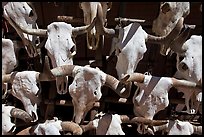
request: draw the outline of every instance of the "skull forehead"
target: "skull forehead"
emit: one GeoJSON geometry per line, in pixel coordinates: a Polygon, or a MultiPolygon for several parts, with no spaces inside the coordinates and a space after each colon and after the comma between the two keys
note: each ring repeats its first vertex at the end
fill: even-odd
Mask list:
{"type": "Polygon", "coordinates": [[[38,125],[36,129],[34,131],[35,134],[40,135],[60,135],[59,130],[61,130],[61,128],[57,128],[59,127],[55,125],[57,124],[53,121],[48,122],[47,124],[47,122],[39,124],[38,125]]]}
{"type": "Polygon", "coordinates": [[[189,39],[183,44],[182,48],[186,49],[187,54],[188,53],[190,53],[194,54],[194,53],[198,54],[202,54],[202,37],[200,36],[192,35],[190,39],[189,39]]]}
{"type": "Polygon", "coordinates": [[[84,89],[88,89],[87,94],[88,92],[89,91],[94,92],[92,91],[98,90],[96,91],[100,90],[100,88],[105,82],[106,74],[103,72],[94,68],[88,67],[89,66],[81,67],[76,66],[73,71],[74,73],[75,74],[73,83],[70,85],[71,91],[76,89],[76,87],[79,91],[80,88],[84,89]]]}
{"type": "MultiPolygon", "coordinates": [[[[109,2],[81,2],[81,7],[84,11],[84,12],[88,13],[89,12],[90,14],[91,10],[90,8],[96,8],[95,9],[96,11],[97,9],[97,5],[100,4],[101,4],[101,5],[103,9],[103,11],[106,11],[107,12],[108,5],[106,4],[109,2]]],[[[91,9],[93,10],[95,10],[93,9],[91,9]]]]}
{"type": "Polygon", "coordinates": [[[36,81],[36,75],[40,73],[39,72],[33,71],[24,71],[16,73],[14,81],[15,80],[22,80],[23,79],[29,81],[31,83],[34,81],[36,81]]]}
{"type": "MultiPolygon", "coordinates": [[[[21,25],[25,26],[29,26],[30,29],[31,25],[31,24],[35,23],[35,22],[37,19],[37,14],[33,14],[35,15],[30,18],[29,15],[32,10],[32,8],[25,2],[8,2],[4,7],[4,9],[7,15],[6,16],[8,16],[13,19],[16,23],[21,23],[21,25]]],[[[5,13],[3,14],[5,15],[5,13]]]]}
{"type": "Polygon", "coordinates": [[[185,121],[176,120],[174,121],[170,121],[170,123],[169,123],[171,128],[168,134],[170,135],[174,135],[178,134],[182,135],[180,134],[187,135],[185,134],[189,133],[189,135],[193,134],[193,127],[189,122],[185,121]]]}
{"type": "Polygon", "coordinates": [[[32,92],[35,94],[37,93],[38,89],[37,83],[36,76],[39,72],[31,71],[22,71],[24,72],[19,72],[16,74],[12,83],[12,89],[14,89],[16,91],[20,92],[24,94],[28,92],[22,92],[22,90],[25,91],[29,91],[29,93],[32,92]]]}
{"type": "Polygon", "coordinates": [[[67,36],[68,31],[70,35],[72,31],[73,26],[72,28],[71,24],[68,24],[64,22],[54,22],[52,23],[51,24],[47,26],[48,33],[52,34],[53,33],[51,32],[56,33],[56,31],[60,33],[58,34],[62,34],[59,32],[64,32],[66,33],[61,33],[65,35],[66,34],[67,36]]]}
{"type": "Polygon", "coordinates": [[[11,109],[16,108],[13,106],[7,106],[4,104],[2,104],[2,114],[4,114],[10,116],[11,116],[10,113],[11,109]]]}
{"type": "Polygon", "coordinates": [[[158,17],[153,21],[152,30],[154,33],[160,36],[168,35],[175,26],[178,20],[182,17],[186,18],[185,17],[190,13],[190,3],[188,2],[162,2],[160,5],[160,9],[158,17]],[[170,7],[170,9],[169,11],[164,13],[162,12],[162,8],[165,3],[168,3],[170,7]]]}
{"type": "Polygon", "coordinates": [[[98,7],[98,5],[101,5],[103,14],[103,20],[105,21],[106,16],[108,9],[109,11],[108,3],[106,2],[82,2],[81,1],[80,6],[83,11],[84,17],[84,22],[86,25],[90,24],[93,19],[96,15],[98,7]]]}
{"type": "Polygon", "coordinates": [[[137,84],[140,88],[139,94],[137,95],[136,91],[133,98],[134,104],[134,112],[137,116],[138,115],[148,118],[153,118],[156,113],[161,110],[165,109],[168,105],[169,104],[168,97],[168,92],[171,87],[172,83],[172,82],[171,78],[163,77],[157,77],[149,75],[145,75],[144,82],[142,83],[137,83],[137,84]],[[138,103],[136,103],[137,101],[138,103]],[[137,104],[139,103],[139,105],[137,104]]]}
{"type": "Polygon", "coordinates": [[[121,51],[122,52],[118,54],[118,59],[116,64],[116,68],[119,78],[119,80],[122,76],[122,74],[131,73],[135,70],[138,63],[143,57],[143,56],[146,51],[147,50],[145,41],[147,37],[147,34],[138,23],[132,23],[134,24],[129,24],[129,25],[119,30],[119,37],[116,43],[115,43],[118,49],[119,48],[121,51]]]}
{"type": "Polygon", "coordinates": [[[106,74],[98,69],[92,68],[88,66],[80,67],[76,66],[73,71],[74,71],[75,75],[75,78],[84,78],[86,82],[87,81],[94,80],[99,81],[97,80],[101,81],[105,81],[106,75],[106,74]]]}
{"type": "Polygon", "coordinates": [[[71,25],[64,22],[54,22],[47,26],[48,32],[48,39],[45,45],[45,47],[50,53],[54,53],[54,51],[57,55],[55,56],[58,57],[60,52],[61,56],[65,56],[65,60],[67,56],[67,54],[69,54],[68,50],[69,50],[75,45],[73,41],[71,36],[72,34],[72,29],[73,27],[71,25]]]}
{"type": "Polygon", "coordinates": [[[168,4],[170,6],[171,10],[185,11],[184,10],[184,9],[189,8],[189,2],[161,2],[160,8],[161,7],[165,4],[168,4]]]}
{"type": "Polygon", "coordinates": [[[138,23],[132,23],[128,25],[129,26],[124,27],[124,32],[123,31],[123,27],[122,29],[120,29],[119,35],[121,35],[122,37],[123,33],[124,33],[123,39],[123,43],[124,41],[126,38],[127,37],[132,39],[130,40],[137,41],[141,41],[145,42],[145,40],[147,37],[147,33],[143,30],[142,26],[138,23]],[[133,37],[128,37],[128,36],[132,36],[133,37]]]}
{"type": "Polygon", "coordinates": [[[15,15],[29,15],[29,14],[32,9],[26,2],[9,2],[3,7],[6,9],[7,9],[8,14],[12,16],[13,13],[13,17],[15,15]]]}
{"type": "MultiPolygon", "coordinates": [[[[86,101],[91,102],[97,98],[97,100],[100,99],[101,95],[101,87],[105,82],[106,74],[101,71],[98,70],[90,67],[84,66],[86,67],[76,66],[73,71],[75,75],[74,78],[73,82],[69,87],[71,96],[76,99],[81,101],[78,102],[81,103],[86,102],[86,101]],[[77,93],[76,91],[77,89],[77,93]]],[[[84,103],[86,104],[88,103],[84,103]]]]}
{"type": "MultiPolygon", "coordinates": [[[[97,5],[101,3],[99,2],[81,2],[81,5],[80,3],[82,10],[83,8],[83,11],[87,13],[92,11],[91,10],[90,8],[96,8],[95,9],[96,11],[97,9],[97,5]]],[[[92,9],[92,10],[93,10],[93,9],[92,9]]]]}

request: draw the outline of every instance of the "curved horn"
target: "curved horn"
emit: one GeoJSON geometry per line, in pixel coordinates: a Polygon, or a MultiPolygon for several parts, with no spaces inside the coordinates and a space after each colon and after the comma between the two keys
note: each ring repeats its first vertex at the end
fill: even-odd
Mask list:
{"type": "Polygon", "coordinates": [[[31,127],[31,126],[27,128],[22,130],[15,135],[31,135],[30,131],[31,127]]]}
{"type": "Polygon", "coordinates": [[[21,109],[17,108],[12,108],[10,112],[11,116],[17,118],[21,119],[27,123],[31,122],[32,121],[33,121],[32,117],[25,111],[21,109]]]}
{"type": "Polygon", "coordinates": [[[183,25],[185,26],[185,30],[170,44],[171,51],[172,50],[177,53],[181,53],[181,55],[184,51],[185,53],[185,49],[182,48],[183,43],[184,44],[190,33],[191,29],[194,29],[195,27],[195,25],[190,25],[192,26],[188,25],[183,25]]]}
{"type": "Polygon", "coordinates": [[[37,125],[33,125],[35,126],[31,126],[24,129],[17,133],[16,135],[35,135],[34,131],[37,127],[37,125]]]}
{"type": "Polygon", "coordinates": [[[82,127],[83,132],[87,132],[87,131],[96,129],[96,128],[93,123],[93,121],[91,121],[86,125],[80,125],[81,129],[82,127]]]}
{"type": "Polygon", "coordinates": [[[104,27],[103,14],[102,8],[100,4],[99,3],[97,9],[97,13],[96,18],[97,16],[96,27],[97,31],[99,31],[99,34],[110,36],[114,36],[117,37],[118,35],[117,31],[116,31],[113,29],[109,29],[104,27]]]}
{"type": "Polygon", "coordinates": [[[194,133],[197,134],[202,135],[202,126],[197,126],[193,125],[194,133]]]}
{"type": "Polygon", "coordinates": [[[121,118],[122,123],[127,123],[131,120],[130,119],[127,115],[120,115],[120,120],[121,118]]]}
{"type": "Polygon", "coordinates": [[[174,28],[168,35],[160,37],[155,36],[148,34],[148,36],[146,40],[146,41],[150,43],[161,44],[167,45],[174,39],[178,36],[180,32],[183,27],[183,23],[184,19],[182,16],[178,21],[175,27],[174,28]]]}
{"type": "Polygon", "coordinates": [[[63,121],[62,123],[61,121],[62,130],[65,131],[70,131],[74,134],[72,135],[82,135],[83,131],[81,127],[77,124],[73,122],[67,121],[63,121]]]}
{"type": "Polygon", "coordinates": [[[121,97],[122,97],[125,95],[123,94],[126,90],[125,85],[117,79],[114,77],[108,74],[106,74],[106,80],[105,85],[109,87],[113,90],[121,97]]]}
{"type": "Polygon", "coordinates": [[[130,120],[132,124],[133,123],[136,123],[143,124],[151,126],[160,126],[168,123],[168,120],[153,120],[141,117],[136,117],[130,120]]]}
{"type": "Polygon", "coordinates": [[[75,65],[62,65],[64,66],[60,66],[52,69],[51,72],[55,77],[66,76],[64,75],[72,76],[73,68],[74,70],[75,65]]]}
{"type": "Polygon", "coordinates": [[[9,83],[11,79],[12,74],[6,74],[2,75],[2,83],[9,83]]]}
{"type": "Polygon", "coordinates": [[[196,88],[200,90],[202,90],[202,85],[199,85],[194,82],[189,81],[185,80],[179,80],[175,78],[170,78],[172,79],[172,83],[174,83],[171,85],[177,88],[178,87],[192,88],[196,88]]]}
{"type": "Polygon", "coordinates": [[[153,128],[154,132],[161,131],[166,131],[168,128],[168,123],[160,126],[153,126],[153,128]]]}
{"type": "Polygon", "coordinates": [[[122,83],[132,82],[130,81],[135,82],[143,83],[144,81],[145,75],[140,73],[134,73],[130,74],[124,75],[126,76],[122,79],[121,80],[122,83]]]}
{"type": "Polygon", "coordinates": [[[3,74],[2,77],[2,83],[11,83],[12,80],[18,72],[16,71],[14,72],[13,72],[10,74],[3,74]]]}
{"type": "Polygon", "coordinates": [[[31,29],[25,28],[21,25],[19,23],[19,25],[16,23],[10,18],[11,21],[16,28],[24,32],[25,33],[32,35],[43,36],[47,36],[47,30],[45,29],[31,29]]]}
{"type": "Polygon", "coordinates": [[[55,78],[53,74],[51,73],[49,61],[48,56],[45,56],[45,61],[43,69],[43,72],[39,72],[41,73],[36,74],[36,79],[39,81],[48,81],[55,80],[55,78]]]}
{"type": "Polygon", "coordinates": [[[76,27],[72,29],[72,34],[76,36],[77,35],[79,35],[85,33],[89,31],[94,27],[96,22],[96,18],[95,17],[93,21],[92,21],[90,25],[83,26],[79,27],[76,27]]]}

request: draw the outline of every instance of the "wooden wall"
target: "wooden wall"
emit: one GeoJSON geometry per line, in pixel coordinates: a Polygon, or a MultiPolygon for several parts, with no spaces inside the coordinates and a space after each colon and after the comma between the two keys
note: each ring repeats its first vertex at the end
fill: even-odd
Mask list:
{"type": "MultiPolygon", "coordinates": [[[[151,27],[152,29],[152,21],[157,17],[159,10],[159,2],[113,2],[112,8],[107,14],[108,25],[106,26],[109,28],[114,28],[116,25],[115,18],[121,17],[130,18],[143,19],[148,21],[149,23],[141,24],[146,32],[152,34],[151,27]]],[[[56,5],[52,2],[34,2],[38,18],[37,22],[40,28],[45,28],[51,23],[57,21],[57,16],[64,15],[72,16],[76,18],[83,18],[83,12],[79,7],[78,2],[57,2],[56,5]]],[[[172,76],[176,70],[175,66],[176,60],[175,55],[165,57],[159,54],[159,46],[147,44],[147,51],[142,59],[139,63],[136,71],[143,73],[147,71],[151,72],[154,76],[172,76]]],[[[73,108],[68,109],[64,109],[64,105],[54,108],[56,104],[49,100],[65,99],[65,100],[69,99],[71,105],[71,100],[70,96],[57,95],[56,91],[55,82],[43,82],[42,85],[43,89],[43,93],[46,99],[45,101],[46,103],[41,105],[41,116],[47,115],[44,117],[49,117],[48,115],[52,115],[54,110],[57,116],[65,118],[65,120],[71,120],[72,116],[73,108]],[[63,115],[61,112],[63,109],[63,115]]],[[[185,20],[185,24],[196,24],[196,29],[191,34],[202,35],[202,14],[199,10],[201,3],[191,2],[191,11],[185,20]]],[[[86,38],[84,33],[83,35],[77,36],[76,40],[77,48],[77,53],[74,59],[74,64],[83,65],[79,63],[82,60],[87,60],[95,56],[95,51],[90,51],[86,46],[86,38]]],[[[105,38],[104,50],[102,52],[104,56],[110,55],[109,54],[111,43],[111,38],[105,38]]],[[[123,108],[128,110],[129,112],[132,107],[130,103],[128,107],[124,106],[123,108]]],[[[76,23],[71,26],[79,26],[84,25],[83,23],[76,23]]],[[[120,103],[118,110],[120,111],[122,107],[120,103]]],[[[112,104],[108,104],[108,107],[110,108],[112,104]]],[[[117,105],[112,108],[117,108],[117,105]]],[[[131,98],[130,102],[132,102],[131,98]]]]}

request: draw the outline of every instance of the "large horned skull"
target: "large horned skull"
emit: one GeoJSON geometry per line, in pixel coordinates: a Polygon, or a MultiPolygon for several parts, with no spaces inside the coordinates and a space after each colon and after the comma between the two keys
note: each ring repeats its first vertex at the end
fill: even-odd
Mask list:
{"type": "MultiPolygon", "coordinates": [[[[106,26],[107,20],[106,18],[107,12],[108,11],[110,10],[112,6],[112,2],[81,2],[80,1],[79,6],[83,11],[84,19],[84,24],[89,25],[97,15],[97,12],[101,12],[99,18],[101,19],[103,26],[106,26]],[[99,10],[101,11],[98,11],[99,10]]],[[[92,30],[87,33],[87,44],[88,48],[92,50],[96,50],[99,44],[99,38],[102,33],[98,31],[98,28],[96,27],[95,26],[92,30]]]]}
{"type": "MultiPolygon", "coordinates": [[[[161,2],[160,5],[160,9],[158,17],[153,21],[152,31],[157,35],[160,36],[164,36],[169,34],[173,29],[174,28],[181,17],[185,18],[190,12],[190,3],[188,2],[161,2]]],[[[170,50],[167,46],[166,48],[165,45],[161,45],[160,52],[163,55],[167,55],[170,50]]]]}
{"type": "Polygon", "coordinates": [[[16,74],[12,82],[12,95],[19,99],[23,104],[26,111],[27,112],[31,115],[34,121],[37,121],[38,119],[37,108],[40,101],[41,100],[39,95],[40,91],[40,90],[37,84],[37,77],[39,74],[39,72],[31,71],[22,71],[24,72],[20,72],[16,73],[16,74]]]}
{"type": "Polygon", "coordinates": [[[120,83],[117,79],[105,73],[98,69],[87,66],[81,67],[83,66],[67,65],[63,65],[65,66],[57,67],[51,70],[52,74],[57,77],[66,75],[74,77],[72,84],[69,87],[69,92],[72,98],[72,100],[74,108],[74,114],[73,118],[74,122],[79,123],[83,122],[84,119],[86,115],[91,108],[93,108],[95,102],[100,100],[100,99],[102,95],[101,91],[101,87],[104,85],[108,86],[112,89],[120,96],[122,95],[122,94],[125,90],[124,85],[120,83]]]}
{"type": "Polygon", "coordinates": [[[37,19],[37,15],[34,8],[32,4],[28,2],[9,2],[5,3],[5,1],[3,5],[2,3],[3,9],[3,15],[6,20],[12,25],[17,32],[19,36],[20,36],[22,40],[29,57],[36,57],[38,54],[37,47],[40,43],[39,37],[37,36],[29,35],[22,32],[22,31],[15,27],[16,26],[15,24],[21,25],[26,28],[34,28],[34,29],[38,28],[36,21],[37,19]]]}
{"type": "MultiPolygon", "coordinates": [[[[54,22],[49,25],[48,24],[47,30],[43,29],[33,29],[25,28],[21,25],[15,24],[15,27],[27,34],[41,36],[47,37],[47,40],[45,44],[45,48],[46,48],[48,52],[48,55],[51,59],[53,68],[54,67],[56,67],[64,65],[73,64],[73,57],[76,53],[76,46],[74,42],[74,38],[78,35],[85,33],[93,28],[95,24],[96,20],[96,17],[90,25],[89,25],[78,27],[72,27],[71,24],[68,24],[64,22],[54,22]]],[[[56,78],[57,93],[61,94],[66,94],[67,92],[68,78],[67,76],[62,76],[64,77],[60,77],[56,78]]]]}
{"type": "MultiPolygon", "coordinates": [[[[146,42],[151,43],[159,44],[162,45],[162,44],[169,45],[169,44],[180,32],[183,25],[183,18],[181,18],[174,29],[168,35],[161,37],[154,36],[146,33],[145,31],[139,23],[132,23],[127,26],[118,28],[119,33],[118,37],[114,38],[113,41],[112,46],[116,47],[116,51],[117,58],[116,69],[119,80],[123,78],[125,74],[132,74],[136,69],[139,62],[143,57],[143,56],[147,49],[146,46],[146,42]]],[[[127,98],[129,95],[131,86],[131,82],[128,86],[129,87],[129,91],[125,93],[127,93],[127,98]]]]}
{"type": "Polygon", "coordinates": [[[31,116],[26,112],[23,110],[16,108],[13,106],[9,106],[5,104],[2,104],[2,135],[10,135],[14,134],[15,128],[16,130],[16,125],[12,122],[11,117],[18,118],[24,120],[26,122],[31,122],[32,120],[31,116]]]}

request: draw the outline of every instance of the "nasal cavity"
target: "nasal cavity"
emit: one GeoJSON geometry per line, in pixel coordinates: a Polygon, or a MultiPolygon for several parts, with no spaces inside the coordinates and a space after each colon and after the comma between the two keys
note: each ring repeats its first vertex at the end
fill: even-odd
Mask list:
{"type": "Polygon", "coordinates": [[[77,54],[76,53],[76,46],[75,45],[70,49],[70,53],[73,55],[77,54]]]}
{"type": "Polygon", "coordinates": [[[35,44],[39,44],[40,42],[37,38],[35,41],[35,44]]]}
{"type": "Polygon", "coordinates": [[[30,17],[34,16],[34,14],[32,10],[31,10],[29,14],[29,18],[30,17]]]}
{"type": "Polygon", "coordinates": [[[34,120],[38,119],[37,118],[34,112],[32,112],[32,119],[34,120]]]}

